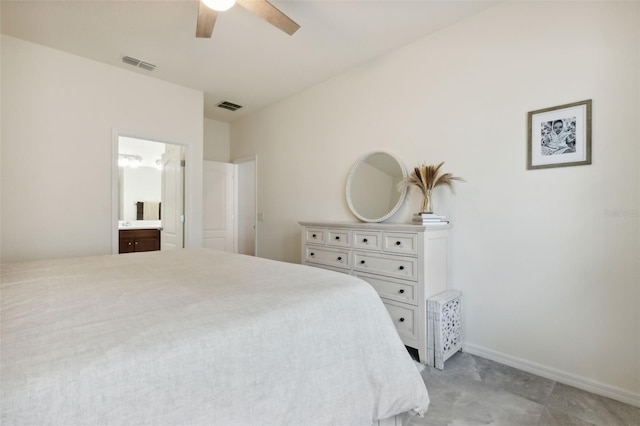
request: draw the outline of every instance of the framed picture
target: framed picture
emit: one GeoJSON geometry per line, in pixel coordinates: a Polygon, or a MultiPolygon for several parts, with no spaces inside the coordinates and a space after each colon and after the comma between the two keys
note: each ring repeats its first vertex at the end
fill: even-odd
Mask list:
{"type": "Polygon", "coordinates": [[[534,169],[583,165],[591,164],[591,115],[592,99],[584,101],[528,112],[528,160],[527,169],[534,169]]]}

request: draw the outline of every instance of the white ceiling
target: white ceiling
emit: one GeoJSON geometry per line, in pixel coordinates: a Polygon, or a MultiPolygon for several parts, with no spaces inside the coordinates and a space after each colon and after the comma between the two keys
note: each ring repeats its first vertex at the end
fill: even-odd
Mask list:
{"type": "Polygon", "coordinates": [[[205,102],[204,111],[206,117],[229,122],[236,118],[271,104],[483,10],[496,2],[452,0],[274,0],[273,4],[302,26],[293,36],[289,36],[238,6],[226,12],[219,13],[212,39],[196,39],[195,32],[198,2],[194,0],[160,1],[154,0],[132,1],[111,0],[101,1],[9,1],[1,0],[1,33],[203,91],[205,102]],[[157,65],[157,69],[151,73],[120,62],[125,54],[157,65]],[[233,112],[217,108],[216,104],[224,100],[242,105],[243,109],[233,112]]]}

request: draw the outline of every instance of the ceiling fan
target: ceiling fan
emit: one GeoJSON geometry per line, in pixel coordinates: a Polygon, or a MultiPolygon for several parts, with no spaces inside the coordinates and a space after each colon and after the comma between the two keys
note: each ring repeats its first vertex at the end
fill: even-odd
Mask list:
{"type": "Polygon", "coordinates": [[[210,38],[214,27],[218,12],[227,10],[237,3],[245,9],[263,19],[291,36],[301,27],[299,25],[266,0],[200,0],[197,23],[196,33],[196,37],[201,38],[210,38]]]}

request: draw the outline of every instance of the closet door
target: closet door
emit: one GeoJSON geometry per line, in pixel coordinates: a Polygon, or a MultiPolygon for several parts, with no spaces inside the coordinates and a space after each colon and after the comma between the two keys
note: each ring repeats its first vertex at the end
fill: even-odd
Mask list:
{"type": "Polygon", "coordinates": [[[236,252],[236,226],[235,222],[236,182],[237,166],[233,164],[210,161],[204,161],[203,173],[204,177],[203,188],[203,243],[204,247],[231,252],[236,252]]]}
{"type": "Polygon", "coordinates": [[[234,162],[237,166],[237,199],[236,218],[237,226],[236,249],[238,253],[248,255],[255,256],[257,251],[257,195],[256,197],[257,185],[256,175],[257,169],[257,160],[255,156],[245,158],[234,162]]]}

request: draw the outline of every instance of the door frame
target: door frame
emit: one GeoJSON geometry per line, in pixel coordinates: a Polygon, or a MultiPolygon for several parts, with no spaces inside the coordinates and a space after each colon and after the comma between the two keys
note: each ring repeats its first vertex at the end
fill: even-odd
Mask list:
{"type": "MultiPolygon", "coordinates": [[[[144,140],[152,142],[175,145],[183,147],[185,158],[189,158],[188,153],[190,148],[187,144],[169,140],[158,137],[125,130],[117,128],[112,128],[112,156],[111,160],[112,168],[112,201],[111,199],[112,211],[111,229],[112,239],[112,254],[119,254],[119,231],[118,227],[119,215],[119,168],[118,164],[119,146],[119,137],[126,137],[144,140]]],[[[187,206],[186,201],[191,195],[189,192],[189,187],[186,183],[187,168],[190,166],[186,161],[184,170],[185,182],[183,194],[183,199],[185,214],[187,206]]],[[[184,225],[183,240],[183,246],[187,247],[187,232],[190,225],[189,220],[186,220],[184,225]]]]}

